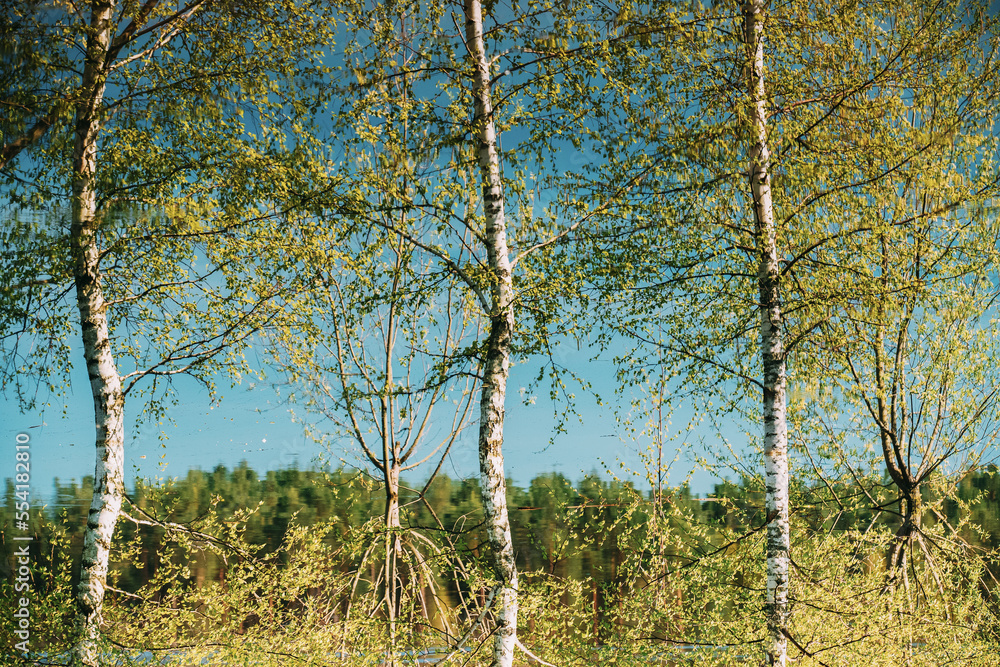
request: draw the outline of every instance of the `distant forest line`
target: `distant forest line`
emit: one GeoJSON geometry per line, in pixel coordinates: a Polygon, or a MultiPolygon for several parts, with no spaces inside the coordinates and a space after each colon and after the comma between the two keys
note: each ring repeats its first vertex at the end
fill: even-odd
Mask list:
{"type": "MultiPolygon", "coordinates": [[[[727,541],[753,532],[765,522],[762,481],[750,478],[716,484],[710,496],[698,497],[687,485],[663,489],[658,503],[656,490],[638,488],[634,483],[587,474],[575,483],[562,473],[552,472],[535,476],[526,487],[508,483],[508,502],[519,570],[578,581],[589,580],[600,592],[615,584],[630,544],[643,549],[642,526],[658,506],[671,509],[672,522],[689,521],[702,543],[693,548],[708,555],[727,541]]],[[[384,490],[377,481],[356,471],[341,469],[330,472],[287,468],[259,473],[244,463],[231,470],[220,465],[210,472],[192,469],[184,476],[156,486],[137,480],[128,500],[127,513],[135,519],[196,527],[210,517],[223,523],[241,521],[242,539],[265,555],[281,546],[293,525],[325,529],[324,542],[338,548],[354,531],[380,519],[385,507],[384,490]]],[[[428,485],[401,482],[403,529],[447,533],[467,556],[485,559],[482,503],[478,479],[453,479],[441,473],[428,485]]],[[[927,506],[939,502],[940,512],[970,546],[991,550],[1000,545],[1000,476],[995,466],[966,474],[951,495],[935,500],[929,486],[924,489],[927,506]]],[[[858,501],[859,490],[844,486],[838,500],[850,495],[854,502],[848,511],[838,510],[829,488],[816,484],[794,486],[793,511],[812,533],[887,530],[894,533],[900,526],[900,512],[887,495],[876,510],[858,501]]],[[[55,481],[55,503],[39,510],[34,522],[33,563],[53,558],[53,533],[63,536],[69,548],[63,555],[79,561],[93,481],[87,476],[80,483],[55,481]]],[[[120,560],[111,568],[117,589],[133,594],[151,581],[160,567],[168,532],[163,528],[127,520],[119,524],[116,541],[139,545],[138,559],[120,560]]],[[[226,564],[209,552],[186,564],[195,586],[225,579],[226,564]]],[[[4,498],[4,535],[9,535],[15,502],[13,482],[8,478],[4,498]]],[[[3,539],[0,578],[10,578],[14,549],[11,541],[3,539]]],[[[74,586],[79,571],[74,564],[74,586]]]]}

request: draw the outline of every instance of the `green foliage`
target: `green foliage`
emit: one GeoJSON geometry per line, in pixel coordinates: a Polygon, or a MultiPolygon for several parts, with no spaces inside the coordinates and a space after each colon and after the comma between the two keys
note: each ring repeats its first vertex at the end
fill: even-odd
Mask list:
{"type": "MultiPolygon", "coordinates": [[[[103,648],[126,661],[142,650],[233,664],[325,663],[334,655],[358,664],[413,661],[415,650],[481,646],[491,595],[479,485],[438,476],[417,491],[400,485],[400,525],[391,524],[385,498],[393,472],[418,466],[422,407],[448,397],[465,406],[441,440],[447,453],[469,416],[495,279],[482,245],[485,217],[476,174],[469,65],[455,9],[437,2],[218,2],[197,3],[173,33],[174,5],[125,1],[117,9],[97,149],[98,245],[114,355],[128,392],[143,399],[139,420],[166,419],[177,375],[192,375],[215,395],[217,377],[240,378],[257,370],[244,356],[259,333],[281,346],[292,397],[336,426],[320,437],[351,436],[364,445],[376,475],[216,469],[158,487],[137,485],[117,533],[103,648]]],[[[995,139],[997,16],[972,2],[795,1],[769,6],[766,30],[768,109],[784,322],[789,357],[793,493],[792,654],[802,664],[989,664],[996,651],[996,474],[979,470],[996,438],[995,341],[997,146],[995,139]]],[[[746,181],[745,49],[735,3],[639,2],[613,6],[533,0],[525,4],[488,3],[487,32],[518,315],[513,349],[523,359],[542,359],[536,380],[573,405],[557,341],[567,335],[617,352],[632,434],[654,437],[658,450],[649,494],[620,481],[545,475],[508,492],[521,584],[523,643],[558,664],[637,664],[653,660],[723,665],[758,659],[763,635],[763,485],[739,460],[740,482],[720,484],[710,500],[662,487],[663,409],[693,396],[709,420],[757,422],[758,258],[746,181]]],[[[0,240],[1,389],[30,411],[66,389],[74,335],[67,195],[74,185],[72,109],[81,103],[87,17],[65,3],[0,1],[0,183],[7,206],[0,240]]],[[[55,654],[65,645],[74,582],[69,555],[78,552],[87,509],[73,505],[38,524],[32,552],[36,637],[55,654]]],[[[86,481],[58,488],[72,498],[85,498],[86,481]]]]}
{"type": "MultiPolygon", "coordinates": [[[[434,585],[408,597],[393,625],[380,612],[382,589],[375,585],[385,533],[379,518],[385,496],[356,474],[285,470],[259,476],[246,467],[198,472],[160,487],[137,486],[126,514],[116,534],[116,560],[106,608],[104,647],[108,654],[173,656],[239,664],[277,664],[293,655],[311,665],[341,654],[350,665],[378,664],[392,645],[401,656],[421,651],[443,652],[468,633],[461,660],[486,660],[474,652],[484,639],[474,625],[490,596],[477,483],[440,477],[423,498],[404,497],[403,534],[416,530],[430,539],[420,545],[434,585]]],[[[657,660],[736,666],[757,654],[762,625],[764,515],[761,486],[752,479],[718,484],[710,498],[693,498],[686,489],[664,489],[661,503],[652,492],[589,475],[575,485],[559,474],[547,474],[509,492],[512,525],[522,575],[520,640],[535,654],[559,665],[634,664],[657,660]]],[[[794,564],[792,654],[805,664],[938,664],[955,659],[987,666],[998,641],[995,590],[989,570],[998,543],[974,540],[979,530],[968,517],[996,517],[995,474],[985,473],[967,476],[958,498],[942,504],[942,521],[924,526],[930,539],[949,544],[954,525],[976,548],[945,551],[934,560],[936,576],[926,571],[928,560],[914,560],[911,576],[942,584],[922,591],[887,585],[884,555],[897,527],[890,516],[874,514],[864,500],[850,497],[855,485],[796,484],[793,497],[794,564]]],[[[41,520],[32,543],[33,611],[38,620],[35,649],[56,653],[66,646],[65,621],[72,613],[73,558],[80,548],[79,506],[62,509],[62,518],[41,520]]],[[[69,499],[77,485],[61,485],[61,498],[69,499]]]]}
{"type": "MultiPolygon", "coordinates": [[[[78,579],[76,568],[77,555],[82,547],[82,542],[73,539],[76,526],[65,511],[54,517],[40,517],[33,526],[35,538],[28,542],[3,541],[3,559],[0,564],[3,576],[0,580],[0,599],[11,602],[0,620],[0,637],[5,653],[0,660],[7,659],[10,664],[27,664],[27,660],[19,660],[22,656],[13,646],[24,639],[15,635],[19,619],[12,617],[17,606],[12,602],[25,598],[29,599],[30,633],[28,645],[32,653],[37,653],[40,647],[46,647],[50,655],[56,655],[67,649],[73,640],[72,629],[75,610],[74,585],[78,579]],[[28,546],[29,590],[18,590],[19,581],[15,577],[21,565],[15,557],[16,550],[28,546]]],[[[13,485],[8,485],[5,506],[8,517],[13,517],[13,485]]],[[[5,526],[4,535],[13,534],[5,526]]]]}
{"type": "MultiPolygon", "coordinates": [[[[94,187],[98,209],[98,245],[115,358],[129,394],[144,394],[142,419],[159,422],[174,399],[173,381],[184,373],[213,389],[220,372],[237,381],[253,369],[243,356],[251,332],[279,325],[282,260],[274,258],[266,271],[255,272],[244,256],[272,249],[280,230],[275,201],[289,208],[301,185],[305,157],[312,149],[302,137],[293,149],[286,144],[286,133],[312,124],[321,93],[315,78],[325,71],[318,48],[329,43],[328,21],[300,3],[276,2],[268,4],[236,2],[198,3],[177,15],[163,3],[126,3],[115,16],[115,37],[106,67],[107,88],[95,109],[100,126],[94,187]]],[[[89,17],[66,6],[16,2],[4,12],[3,58],[17,65],[3,75],[10,105],[0,129],[5,151],[2,166],[4,209],[0,342],[8,354],[0,378],[4,392],[12,392],[24,409],[34,409],[66,389],[76,317],[69,252],[69,196],[74,176],[70,154],[74,133],[72,108],[87,94],[80,79],[84,55],[78,44],[88,33],[89,17]],[[56,112],[36,138],[29,129],[56,112]],[[30,138],[19,151],[8,153],[24,137],[30,138]]]]}

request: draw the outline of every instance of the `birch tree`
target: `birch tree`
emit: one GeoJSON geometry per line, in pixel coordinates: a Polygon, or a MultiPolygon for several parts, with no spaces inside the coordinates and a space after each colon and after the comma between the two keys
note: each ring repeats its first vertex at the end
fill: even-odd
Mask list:
{"type": "MultiPolygon", "coordinates": [[[[938,4],[904,7],[831,3],[766,7],[762,2],[698,10],[666,3],[626,16],[619,33],[630,38],[609,43],[608,85],[627,92],[621,110],[600,120],[603,165],[613,176],[607,186],[595,175],[589,179],[599,207],[604,203],[620,216],[619,221],[603,218],[590,251],[595,275],[608,279],[601,291],[617,311],[611,327],[639,341],[635,354],[642,359],[642,345],[669,351],[680,360],[672,377],[679,395],[719,396],[718,385],[734,387],[722,400],[726,411],[761,425],[767,500],[765,651],[768,664],[786,664],[794,631],[787,611],[792,590],[788,569],[790,547],[786,398],[790,359],[857,289],[845,247],[875,243],[880,228],[907,226],[932,212],[887,221],[874,213],[908,179],[938,181],[955,166],[929,161],[943,135],[959,136],[976,128],[990,111],[967,91],[996,95],[989,19],[972,6],[938,4]],[[918,132],[906,119],[913,97],[932,88],[947,102],[936,133],[918,132]],[[641,178],[639,185],[625,193],[614,185],[641,178]],[[760,409],[743,397],[764,394],[760,409]],[[760,354],[746,354],[756,343],[760,354]]],[[[934,214],[979,201],[997,186],[987,148],[976,138],[965,145],[984,160],[958,158],[968,177],[942,193],[934,214]]],[[[629,360],[629,373],[646,378],[648,363],[629,360]]]]}
{"type": "Polygon", "coordinates": [[[464,0],[465,40],[474,71],[472,92],[475,106],[472,121],[473,140],[478,146],[477,152],[485,223],[483,242],[486,250],[490,289],[488,315],[489,320],[488,337],[482,361],[482,385],[478,448],[484,509],[487,523],[489,545],[499,589],[497,596],[497,623],[492,664],[498,667],[511,667],[517,635],[518,581],[508,513],[502,448],[506,393],[514,325],[514,293],[506,227],[505,202],[501,178],[492,95],[490,66],[485,51],[482,10],[480,0],[464,0]]]}
{"type": "MultiPolygon", "coordinates": [[[[855,272],[873,287],[825,323],[813,349],[804,353],[803,364],[823,364],[822,392],[811,391],[807,401],[817,404],[806,409],[802,420],[817,427],[825,440],[837,446],[816,447],[827,465],[816,464],[818,474],[860,482],[870,469],[882,470],[897,498],[876,500],[879,489],[864,484],[862,491],[872,512],[893,512],[890,506],[898,502],[898,528],[886,557],[888,586],[902,583],[909,593],[920,560],[935,580],[918,590],[945,593],[934,562],[941,543],[925,534],[924,516],[942,520],[939,504],[953,493],[962,477],[978,468],[985,452],[997,436],[997,381],[991,369],[996,343],[994,332],[984,321],[993,318],[997,287],[993,278],[997,232],[994,216],[971,208],[951,215],[922,217],[922,224],[903,230],[884,230],[875,248],[857,248],[858,257],[867,257],[867,267],[855,262],[855,272]]],[[[897,200],[890,215],[905,216],[925,212],[935,205],[931,198],[912,193],[897,200]]],[[[949,528],[950,539],[961,545],[962,537],[949,528]]]]}
{"type": "MultiPolygon", "coordinates": [[[[333,145],[346,145],[343,169],[331,170],[355,183],[367,182],[370,171],[358,168],[369,151],[350,137],[377,137],[398,147],[378,157],[397,165],[400,173],[418,168],[424,173],[389,205],[330,186],[316,200],[324,202],[324,216],[340,215],[365,225],[374,225],[434,258],[438,269],[460,284],[483,337],[469,344],[468,355],[479,383],[479,459],[490,552],[489,618],[494,621],[493,665],[511,665],[517,640],[517,575],[508,514],[502,449],[509,368],[515,358],[550,349],[549,332],[562,328],[563,309],[579,284],[570,274],[542,276],[542,258],[585,220],[585,207],[568,196],[551,194],[543,175],[552,170],[552,151],[561,142],[571,147],[568,119],[577,115],[545,108],[556,84],[541,71],[540,62],[562,57],[536,48],[552,34],[551,24],[574,12],[557,5],[540,5],[532,10],[496,5],[489,10],[471,0],[458,12],[419,3],[391,6],[360,3],[343,16],[351,34],[343,53],[344,67],[355,80],[341,83],[335,96],[344,100],[334,114],[342,125],[333,145]],[[562,128],[566,136],[542,132],[541,127],[562,128]],[[398,214],[393,220],[378,214],[388,206],[398,214]],[[406,79],[406,95],[393,83],[406,79]],[[512,137],[511,145],[501,146],[502,137],[512,137]]],[[[586,53],[590,43],[572,28],[564,34],[586,53]]]]}
{"type": "MultiPolygon", "coordinates": [[[[410,636],[406,648],[411,649],[416,627],[431,624],[437,610],[448,635],[455,635],[440,586],[448,586],[469,573],[456,550],[446,552],[421,529],[404,524],[403,477],[430,471],[416,498],[404,504],[427,503],[425,495],[471,422],[478,380],[470,371],[469,345],[479,338],[468,300],[454,284],[454,278],[434,268],[435,261],[403,238],[376,227],[343,238],[313,222],[303,222],[298,233],[301,274],[312,283],[293,304],[301,320],[295,329],[274,332],[275,343],[282,351],[276,361],[288,379],[288,399],[304,407],[307,434],[326,445],[332,454],[347,441],[358,451],[361,469],[383,487],[384,502],[381,520],[362,540],[351,589],[356,592],[374,562],[374,575],[364,583],[378,594],[368,598],[371,607],[355,610],[353,600],[347,606],[345,621],[353,616],[385,618],[389,665],[398,663],[399,642],[410,636]],[[331,251],[332,247],[351,247],[350,254],[331,251]]],[[[384,205],[383,226],[412,226],[401,221],[408,215],[384,205]]],[[[378,180],[366,195],[387,205],[392,199],[393,187],[382,188],[378,180]]],[[[445,532],[454,528],[438,525],[445,532]]]]}
{"type": "Polygon", "coordinates": [[[786,414],[786,366],[776,225],[771,195],[772,180],[766,106],[768,92],[765,82],[764,51],[765,21],[763,0],[749,0],[744,7],[744,40],[747,50],[749,117],[752,128],[751,149],[748,170],[753,205],[754,227],[760,261],[758,272],[763,403],[764,446],[766,507],[768,526],[766,539],[767,585],[765,604],[770,645],[766,651],[768,664],[784,666],[786,662],[789,577],[789,551],[788,440],[786,414]]]}
{"type": "Polygon", "coordinates": [[[97,457],[94,494],[85,537],[78,597],[78,631],[80,638],[76,656],[83,664],[97,664],[96,644],[112,539],[124,492],[124,394],[118,368],[111,350],[106,301],[101,285],[97,238],[97,201],[95,178],[100,112],[107,85],[107,69],[113,34],[113,3],[92,6],[81,83],[81,99],[76,103],[72,167],[72,224],[70,232],[71,253],[86,363],[94,400],[97,457]]]}
{"type": "MultiPolygon", "coordinates": [[[[252,211],[240,208],[254,195],[241,199],[251,188],[218,191],[220,173],[227,172],[231,185],[251,183],[245,176],[254,159],[239,158],[222,168],[220,145],[246,146],[242,123],[224,119],[224,112],[243,113],[229,92],[237,79],[226,63],[250,46],[239,34],[253,34],[255,23],[234,4],[209,13],[210,2],[198,0],[176,8],[155,1],[119,6],[112,0],[89,2],[85,13],[53,11],[29,4],[16,14],[19,31],[11,39],[25,49],[38,32],[45,48],[59,48],[34,82],[42,91],[24,93],[33,103],[24,108],[43,117],[26,131],[4,136],[4,174],[12,202],[45,204],[57,218],[63,184],[68,183],[69,230],[60,232],[58,222],[43,236],[21,235],[66,263],[42,268],[26,257],[24,245],[5,257],[5,273],[25,278],[11,283],[10,306],[24,317],[5,325],[4,340],[16,345],[22,336],[40,333],[29,324],[33,296],[53,311],[62,308],[61,290],[70,279],[75,289],[78,323],[94,401],[97,461],[78,592],[76,660],[89,665],[97,663],[101,611],[113,535],[124,493],[125,396],[143,380],[154,397],[175,376],[189,373],[208,382],[219,365],[244,370],[238,351],[252,331],[274,318],[262,304],[276,294],[240,282],[232,268],[233,253],[246,236],[232,232],[252,211]],[[236,291],[245,307],[220,307],[236,291]],[[206,271],[195,266],[197,259],[214,266],[206,271]]],[[[293,33],[276,30],[274,47],[252,51],[239,74],[253,80],[280,66],[289,74],[298,54],[274,55],[295,42],[279,42],[293,33]]],[[[162,396],[149,405],[155,417],[163,410],[162,396]]],[[[26,359],[38,358],[39,350],[21,348],[26,359]]]]}
{"type": "MultiPolygon", "coordinates": [[[[428,254],[471,292],[469,297],[486,323],[482,326],[487,340],[475,342],[476,374],[479,384],[479,464],[493,581],[489,598],[496,621],[493,665],[511,665],[516,638],[517,598],[517,573],[508,515],[502,447],[505,399],[514,332],[514,290],[507,236],[507,222],[493,105],[490,67],[484,50],[482,6],[471,0],[463,6],[464,33],[445,37],[436,23],[442,17],[436,11],[423,14],[420,5],[380,14],[380,25],[402,27],[387,36],[421,56],[413,63],[400,53],[401,67],[389,61],[389,72],[376,70],[377,58],[366,58],[357,78],[377,91],[371,107],[348,99],[348,121],[359,117],[358,108],[369,110],[363,116],[368,126],[377,117],[400,128],[418,127],[417,119],[430,114],[431,123],[440,124],[434,109],[443,103],[435,97],[420,99],[421,87],[438,86],[447,100],[449,81],[434,82],[418,75],[428,66],[422,61],[442,61],[441,69],[471,72],[462,101],[469,100],[469,147],[458,145],[452,165],[444,162],[446,175],[459,181],[445,181],[440,175],[428,184],[414,177],[413,188],[400,190],[401,201],[393,201],[389,207],[400,210],[398,217],[384,218],[373,212],[365,213],[365,222],[385,228],[390,235],[428,254]],[[407,210],[431,211],[431,228],[421,232],[405,214],[407,210]],[[458,36],[467,53],[453,61],[450,53],[434,43],[458,36]],[[407,96],[395,88],[388,108],[383,107],[385,87],[405,76],[407,96]],[[468,172],[479,173],[472,180],[481,182],[481,197],[469,193],[468,172]],[[475,169],[463,164],[467,154],[475,157],[475,169]],[[455,215],[456,204],[466,213],[455,215]],[[458,236],[451,227],[458,223],[458,236]],[[481,201],[482,214],[475,210],[481,201]]],[[[397,163],[413,166],[425,158],[440,171],[441,165],[433,158],[454,141],[447,129],[440,135],[416,135],[393,146],[397,163]]],[[[460,358],[443,358],[441,371],[450,375],[463,363],[460,358]]],[[[368,50],[376,38],[361,34],[359,48],[368,50]]],[[[448,113],[463,115],[463,109],[453,106],[448,113]]],[[[367,7],[359,9],[367,21],[367,7]]]]}

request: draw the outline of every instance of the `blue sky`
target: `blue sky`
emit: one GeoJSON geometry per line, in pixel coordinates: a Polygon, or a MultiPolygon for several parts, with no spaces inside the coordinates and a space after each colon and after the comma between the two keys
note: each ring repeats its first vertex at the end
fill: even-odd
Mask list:
{"type": "MultiPolygon", "coordinates": [[[[273,389],[265,383],[226,388],[220,380],[221,399],[214,407],[198,382],[178,380],[180,403],[169,412],[172,423],[134,425],[144,406],[134,400],[127,405],[126,476],[129,484],[134,477],[181,477],[191,468],[211,469],[220,464],[231,468],[243,460],[260,472],[292,465],[307,467],[325,450],[303,436],[303,425],[295,423],[273,389]]],[[[582,394],[577,405],[581,417],[569,416],[566,432],[550,443],[556,424],[553,407],[543,386],[534,405],[525,405],[518,390],[536,376],[537,366],[529,361],[512,369],[507,404],[505,447],[507,475],[521,485],[542,472],[558,471],[575,480],[585,474],[607,468],[620,473],[620,463],[635,471],[644,467],[639,452],[651,444],[648,437],[633,441],[627,428],[619,423],[613,407],[602,407],[582,394]]],[[[17,432],[26,431],[32,434],[32,478],[37,492],[51,495],[52,479],[77,480],[94,470],[92,399],[81,352],[76,349],[70,387],[64,397],[53,397],[50,407],[21,415],[17,405],[4,398],[1,415],[5,440],[12,443],[17,432]]],[[[590,351],[568,350],[560,361],[592,382],[597,392],[607,399],[615,399],[616,373],[611,361],[590,361],[590,351]]],[[[478,468],[474,428],[468,430],[465,440],[452,453],[444,472],[453,476],[474,476],[478,468]]],[[[578,167],[596,157],[565,144],[559,158],[578,167]]],[[[503,134],[508,149],[529,140],[525,129],[503,134]]],[[[671,481],[679,484],[692,465],[683,457],[674,466],[671,481]]],[[[330,453],[352,463],[359,453],[351,446],[330,453]]],[[[702,474],[693,480],[696,491],[710,491],[710,479],[702,474]]],[[[667,444],[666,462],[674,459],[674,445],[667,444]]],[[[687,423],[687,414],[675,422],[687,423]]],[[[699,433],[709,439],[712,433],[699,433]]]]}
{"type": "MultiPolygon", "coordinates": [[[[127,404],[126,478],[130,487],[135,477],[154,478],[183,477],[190,468],[209,470],[220,464],[231,468],[243,461],[259,472],[297,465],[301,468],[313,467],[326,450],[303,435],[303,426],[294,421],[289,408],[267,382],[220,388],[221,400],[213,407],[201,385],[189,378],[177,384],[181,402],[168,412],[174,423],[134,425],[142,405],[127,404]]],[[[589,472],[626,474],[621,467],[640,472],[644,469],[640,451],[652,444],[648,436],[632,441],[625,427],[618,422],[612,406],[599,406],[592,397],[577,392],[579,416],[569,415],[566,432],[549,443],[557,422],[546,389],[537,393],[535,404],[525,405],[521,391],[537,373],[537,366],[529,361],[513,366],[508,391],[505,450],[507,475],[521,485],[542,472],[557,471],[575,481],[589,472]]],[[[49,406],[23,414],[9,397],[0,402],[4,436],[10,455],[3,477],[10,477],[13,470],[13,445],[17,432],[28,432],[31,437],[32,486],[35,494],[51,502],[54,477],[64,482],[92,474],[95,464],[92,398],[81,352],[76,348],[69,389],[64,397],[52,397],[49,406]]],[[[591,360],[592,352],[572,348],[561,354],[560,361],[588,378],[605,400],[614,398],[615,370],[611,361],[591,360]]],[[[476,476],[478,464],[474,424],[451,454],[443,472],[453,477],[476,476]]],[[[671,467],[670,483],[681,483],[692,467],[691,458],[684,453],[671,467]]],[[[701,471],[691,479],[695,492],[708,493],[715,478],[701,471]]],[[[359,462],[359,452],[348,443],[330,453],[349,463],[359,462]]],[[[680,438],[664,445],[664,465],[674,460],[680,438]]],[[[675,423],[687,422],[691,412],[680,409],[675,423]]]]}

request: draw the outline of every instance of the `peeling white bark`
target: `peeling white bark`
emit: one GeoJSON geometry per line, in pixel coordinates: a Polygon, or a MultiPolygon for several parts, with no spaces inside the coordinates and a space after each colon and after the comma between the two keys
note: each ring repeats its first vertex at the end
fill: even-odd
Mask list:
{"type": "Polygon", "coordinates": [[[787,660],[787,641],[790,539],[789,534],[788,461],[786,410],[786,373],[776,229],[772,203],[763,54],[764,18],[764,0],[748,0],[744,6],[744,39],[747,51],[749,114],[752,130],[752,143],[749,168],[759,258],[760,332],[763,376],[763,406],[766,508],[768,521],[766,543],[767,590],[765,603],[769,640],[766,648],[767,664],[785,667],[787,660]]]}
{"type": "Polygon", "coordinates": [[[482,8],[479,0],[465,0],[466,43],[475,67],[474,86],[475,107],[474,132],[478,145],[478,156],[482,185],[488,265],[493,277],[489,337],[482,368],[481,413],[479,444],[481,483],[491,557],[495,575],[500,583],[496,607],[497,627],[495,633],[492,667],[511,667],[517,638],[518,580],[507,508],[505,475],[502,450],[506,387],[509,371],[510,349],[514,325],[512,274],[506,238],[504,200],[491,98],[489,67],[483,37],[482,8]]]}
{"type": "Polygon", "coordinates": [[[96,461],[93,498],[85,532],[80,581],[77,594],[77,630],[76,659],[86,665],[97,665],[96,642],[99,630],[112,538],[121,507],[124,489],[124,396],[121,381],[111,349],[107,316],[107,306],[102,289],[96,233],[98,225],[94,181],[97,159],[97,139],[100,123],[99,111],[105,90],[106,72],[105,64],[112,32],[113,1],[93,3],[80,101],[77,105],[73,165],[71,246],[74,259],[74,274],[86,362],[94,401],[96,436],[96,461]]]}

